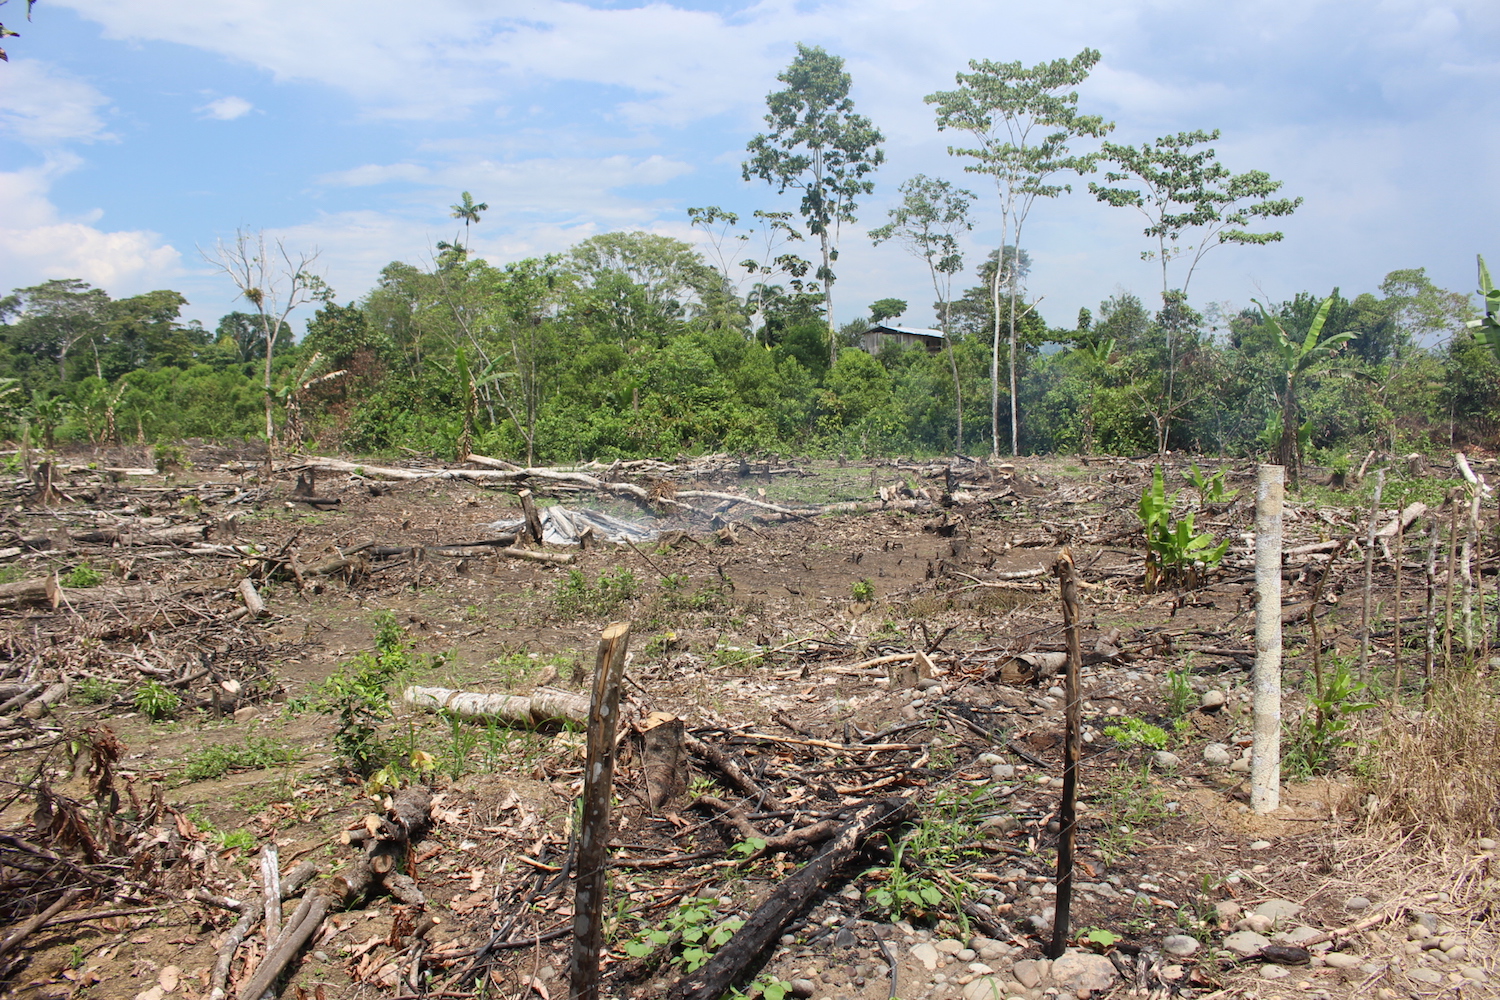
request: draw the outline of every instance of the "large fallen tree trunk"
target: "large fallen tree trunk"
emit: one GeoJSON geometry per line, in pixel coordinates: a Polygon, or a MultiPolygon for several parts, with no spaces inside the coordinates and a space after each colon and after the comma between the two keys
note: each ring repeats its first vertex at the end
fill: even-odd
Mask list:
{"type": "Polygon", "coordinates": [[[869,803],[856,810],[834,837],[809,863],[783,882],[752,914],[730,940],[703,967],[679,980],[666,994],[667,1000],[716,1000],[747,975],[754,963],[780,936],[783,930],[796,916],[813,903],[817,891],[858,853],[861,842],[872,831],[907,819],[914,811],[910,802],[901,798],[888,798],[869,803]]]}
{"type": "Polygon", "coordinates": [[[559,719],[586,723],[589,718],[589,700],[587,696],[548,687],[537,687],[529,697],[513,695],[462,691],[437,687],[408,686],[403,693],[403,701],[412,706],[450,712],[462,718],[494,719],[513,724],[532,725],[559,719]]]}

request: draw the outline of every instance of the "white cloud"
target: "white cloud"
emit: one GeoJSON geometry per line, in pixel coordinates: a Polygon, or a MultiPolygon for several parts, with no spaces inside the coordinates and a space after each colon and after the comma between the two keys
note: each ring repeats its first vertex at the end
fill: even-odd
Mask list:
{"type": "Polygon", "coordinates": [[[5,87],[4,98],[0,102],[0,132],[37,147],[52,147],[68,141],[93,141],[112,138],[106,131],[99,113],[110,101],[92,86],[47,63],[33,59],[18,59],[4,68],[5,87]]]}
{"type": "Polygon", "coordinates": [[[237,96],[226,96],[209,102],[205,105],[197,109],[206,117],[223,121],[230,121],[241,117],[253,110],[255,106],[250,102],[237,96]]]}
{"type": "Polygon", "coordinates": [[[9,286],[22,287],[54,278],[80,278],[103,288],[116,296],[134,294],[164,285],[171,278],[181,273],[179,252],[152,232],[141,230],[108,231],[76,219],[61,218],[47,195],[54,178],[79,164],[75,157],[59,156],[42,166],[0,173],[0,270],[9,286]]]}

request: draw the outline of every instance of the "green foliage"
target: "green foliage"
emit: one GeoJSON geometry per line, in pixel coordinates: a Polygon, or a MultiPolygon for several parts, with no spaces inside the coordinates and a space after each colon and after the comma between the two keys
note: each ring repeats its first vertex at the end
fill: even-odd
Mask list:
{"type": "Polygon", "coordinates": [[[1216,545],[1212,533],[1195,533],[1194,526],[1195,513],[1188,512],[1176,521],[1172,521],[1172,509],[1179,495],[1166,496],[1161,468],[1157,465],[1153,470],[1152,481],[1143,492],[1137,511],[1142,522],[1148,551],[1146,566],[1146,590],[1153,593],[1162,582],[1195,585],[1202,571],[1219,565],[1231,542],[1227,538],[1216,545]]]}
{"type": "Polygon", "coordinates": [[[879,880],[875,887],[866,893],[866,900],[891,920],[924,917],[943,901],[943,892],[931,879],[912,875],[906,871],[903,862],[906,847],[905,842],[887,839],[893,857],[891,863],[885,867],[866,871],[865,877],[879,880]]]}
{"type": "Polygon", "coordinates": [[[580,570],[570,569],[567,578],[559,583],[554,596],[554,604],[559,614],[568,618],[591,617],[603,618],[613,614],[636,595],[638,585],[634,574],[624,566],[601,572],[592,584],[580,570]]]}
{"type": "Polygon", "coordinates": [[[391,716],[390,695],[387,688],[399,675],[415,666],[405,634],[391,611],[381,611],[374,616],[376,652],[358,654],[305,696],[292,704],[293,711],[310,710],[337,718],[333,743],[344,764],[358,775],[367,777],[389,757],[391,751],[380,737],[380,725],[391,716]]]}
{"type": "Polygon", "coordinates": [[[237,771],[260,769],[287,765],[301,759],[299,751],[284,743],[273,739],[246,736],[242,744],[237,746],[216,743],[203,746],[186,754],[183,763],[183,777],[189,781],[209,780],[237,771]]]}
{"type": "Polygon", "coordinates": [[[690,973],[699,969],[724,945],[744,923],[735,918],[714,922],[717,900],[692,897],[683,900],[656,925],[642,929],[638,934],[621,945],[623,951],[632,958],[643,958],[665,948],[670,954],[670,963],[690,973]]]}
{"type": "Polygon", "coordinates": [[[1124,717],[1120,723],[1107,726],[1103,729],[1104,734],[1125,747],[1142,747],[1154,750],[1164,750],[1169,742],[1169,734],[1160,727],[1133,717],[1124,717]]]}
{"type": "Polygon", "coordinates": [[[1484,302],[1484,314],[1481,318],[1467,321],[1467,326],[1475,331],[1474,338],[1476,342],[1489,348],[1496,358],[1500,360],[1500,290],[1493,283],[1483,257],[1478,257],[1479,292],[1484,302]]]}
{"type": "Polygon", "coordinates": [[[874,599],[875,591],[873,584],[867,579],[861,579],[851,584],[851,595],[854,601],[862,603],[868,603],[874,599]]]}
{"type": "Polygon", "coordinates": [[[1355,678],[1349,661],[1344,658],[1333,658],[1331,672],[1324,672],[1320,690],[1314,690],[1309,697],[1309,703],[1288,735],[1282,759],[1283,775],[1304,778],[1332,770],[1338,762],[1340,752],[1355,744],[1350,737],[1351,717],[1374,707],[1374,702],[1369,700],[1367,685],[1355,678]]]}
{"type": "Polygon", "coordinates": [[[1107,775],[1092,795],[1092,815],[1099,817],[1100,827],[1093,833],[1097,852],[1109,864],[1135,852],[1139,844],[1141,830],[1157,828],[1169,818],[1165,793],[1153,783],[1149,765],[1140,768],[1122,767],[1107,775]]]}
{"type": "Polygon", "coordinates": [[[1184,665],[1176,669],[1169,670],[1166,675],[1167,688],[1166,693],[1166,704],[1169,714],[1175,718],[1184,717],[1196,707],[1198,699],[1190,683],[1191,671],[1188,665],[1184,665]]]}
{"type": "Polygon", "coordinates": [[[800,209],[811,234],[819,238],[822,260],[815,272],[831,319],[831,296],[840,222],[854,222],[858,198],[873,192],[873,182],[866,177],[884,162],[883,136],[866,117],[856,113],[849,93],[852,82],[842,60],[821,49],[799,43],[796,59],[777,77],[787,88],[768,94],[765,121],[772,131],[755,136],[746,147],[751,157],[741,165],[744,179],[760,178],[782,193],[790,188],[802,191],[800,209]]]}
{"type": "Polygon", "coordinates": [[[174,716],[182,704],[182,697],[175,691],[156,680],[151,680],[138,689],[133,698],[134,707],[143,714],[154,720],[160,721],[174,716]]]}
{"type": "Polygon", "coordinates": [[[220,850],[237,850],[243,852],[250,852],[256,849],[257,843],[255,836],[248,830],[241,829],[232,831],[215,831],[213,835],[216,843],[220,850]]]}
{"type": "Polygon", "coordinates": [[[1097,952],[1106,952],[1121,940],[1120,936],[1106,930],[1098,928],[1081,928],[1077,939],[1081,945],[1097,952]]]}
{"type": "Polygon", "coordinates": [[[1228,502],[1236,496],[1238,491],[1231,491],[1226,488],[1225,481],[1227,469],[1221,466],[1217,471],[1208,476],[1204,476],[1195,461],[1190,463],[1190,469],[1187,478],[1199,496],[1201,504],[1228,502]]]}
{"type": "Polygon", "coordinates": [[[83,561],[67,573],[61,576],[59,581],[64,588],[87,588],[99,585],[104,579],[104,575],[91,566],[88,561],[83,561]]]}

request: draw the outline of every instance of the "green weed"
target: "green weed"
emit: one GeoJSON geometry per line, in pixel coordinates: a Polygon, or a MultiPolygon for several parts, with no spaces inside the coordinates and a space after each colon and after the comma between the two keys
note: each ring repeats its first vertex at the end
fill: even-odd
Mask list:
{"type": "Polygon", "coordinates": [[[852,584],[851,589],[851,597],[855,602],[866,603],[873,601],[875,594],[874,585],[867,579],[862,579],[852,584]]]}
{"type": "Polygon", "coordinates": [[[714,923],[716,899],[685,898],[656,925],[644,929],[621,946],[631,958],[644,958],[661,949],[666,949],[670,956],[670,963],[690,973],[699,969],[730,939],[744,922],[734,917],[714,923]]]}
{"type": "Polygon", "coordinates": [[[72,699],[75,703],[85,705],[94,705],[105,704],[113,700],[117,689],[117,685],[94,677],[85,677],[72,689],[72,699]]]}
{"type": "Polygon", "coordinates": [[[236,771],[253,770],[287,765],[301,759],[298,751],[286,744],[272,739],[247,736],[241,746],[230,746],[219,744],[205,746],[188,753],[184,759],[183,774],[187,781],[211,780],[236,771]]]}
{"type": "Polygon", "coordinates": [[[1126,748],[1141,747],[1157,750],[1164,750],[1169,742],[1169,735],[1163,728],[1133,717],[1124,717],[1119,724],[1106,726],[1103,730],[1104,734],[1126,748]]]}
{"type": "Polygon", "coordinates": [[[1305,778],[1332,770],[1336,766],[1341,750],[1354,745],[1348,734],[1351,723],[1348,717],[1374,707],[1374,702],[1368,700],[1367,685],[1355,679],[1348,659],[1336,658],[1332,662],[1332,670],[1324,675],[1321,691],[1316,690],[1309,695],[1309,704],[1291,730],[1281,762],[1283,775],[1305,778]]]}
{"type": "Polygon", "coordinates": [[[1169,818],[1165,793],[1153,784],[1149,767],[1136,768],[1117,768],[1091,798],[1094,814],[1101,817],[1101,825],[1095,836],[1095,847],[1101,857],[1110,864],[1135,852],[1139,845],[1139,831],[1158,827],[1169,818]]]}
{"type": "Polygon", "coordinates": [[[1175,718],[1184,717],[1196,707],[1197,697],[1190,683],[1191,667],[1186,661],[1182,667],[1166,672],[1166,704],[1170,715],[1175,718]]]}
{"type": "Polygon", "coordinates": [[[561,616],[572,618],[603,618],[613,614],[636,594],[638,585],[634,574],[625,566],[602,572],[592,584],[580,570],[570,569],[567,578],[560,582],[554,595],[554,605],[561,616]]]}
{"type": "Polygon", "coordinates": [[[134,707],[143,714],[156,721],[160,721],[174,716],[182,704],[182,698],[178,693],[155,680],[148,682],[136,691],[133,699],[134,707]]]}
{"type": "Polygon", "coordinates": [[[62,576],[59,581],[62,586],[71,589],[95,587],[105,580],[103,574],[92,567],[88,562],[84,561],[62,576]]]}

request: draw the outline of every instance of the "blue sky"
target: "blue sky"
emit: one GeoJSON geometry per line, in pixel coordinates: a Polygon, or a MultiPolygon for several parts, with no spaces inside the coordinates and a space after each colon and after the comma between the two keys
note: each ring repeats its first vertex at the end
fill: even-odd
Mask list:
{"type": "MultiPolygon", "coordinates": [[[[947,87],[970,58],[1035,62],[1098,47],[1104,58],[1082,90],[1081,107],[1116,121],[1115,141],[1138,143],[1181,130],[1221,128],[1220,159],[1233,170],[1264,169],[1306,200],[1277,246],[1214,249],[1192,281],[1196,304],[1286,298],[1301,290],[1372,291],[1388,270],[1424,266],[1441,286],[1472,292],[1476,252],[1500,260],[1500,5],[1491,0],[1448,3],[1263,0],[1255,3],[909,0],[635,3],[329,0],[290,4],[245,0],[42,0],[28,25],[16,0],[0,16],[19,31],[0,70],[0,292],[54,277],[83,277],[119,296],[170,286],[189,296],[186,314],[211,325],[235,304],[234,291],[198,254],[241,226],[264,230],[298,250],[320,249],[319,264],[343,301],[363,295],[389,260],[429,261],[434,243],[458,232],[448,208],[464,189],[491,206],[473,233],[473,248],[496,263],[561,249],[601,231],[638,229],[695,240],[684,210],[714,203],[740,212],[795,207],[793,199],[739,177],[745,142],[763,126],[764,98],[802,41],[846,58],[858,109],[885,131],[887,162],[842,240],[834,309],[842,321],[882,296],[908,299],[907,323],[929,323],[933,298],[924,268],[894,245],[872,248],[864,232],[883,223],[901,181],[918,172],[963,181],[979,192],[971,264],[998,240],[997,198],[980,178],[965,178],[921,97],[947,87]]],[[[1159,286],[1136,216],[1077,193],[1035,206],[1024,234],[1043,315],[1059,326],[1123,287],[1149,298],[1159,286]]]]}

